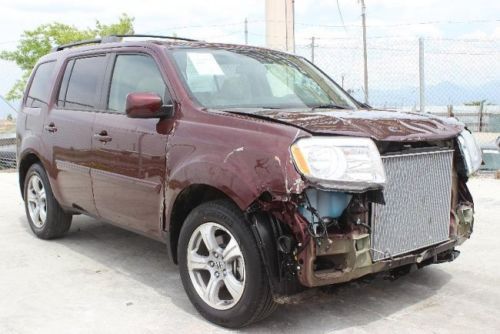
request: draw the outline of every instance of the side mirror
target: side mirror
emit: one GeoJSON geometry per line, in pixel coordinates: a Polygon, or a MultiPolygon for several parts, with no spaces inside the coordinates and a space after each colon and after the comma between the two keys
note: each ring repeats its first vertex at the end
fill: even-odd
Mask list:
{"type": "Polygon", "coordinates": [[[127,117],[132,118],[168,118],[172,117],[173,113],[173,105],[163,105],[162,98],[158,95],[153,93],[139,92],[135,92],[133,93],[129,93],[126,98],[126,113],[127,117]]]}

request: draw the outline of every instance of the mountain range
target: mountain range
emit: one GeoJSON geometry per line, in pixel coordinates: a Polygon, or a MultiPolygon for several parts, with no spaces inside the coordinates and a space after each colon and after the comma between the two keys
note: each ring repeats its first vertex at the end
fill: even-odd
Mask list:
{"type": "MultiPolygon", "coordinates": [[[[500,81],[492,81],[476,86],[464,84],[460,85],[450,82],[445,81],[437,84],[426,87],[426,93],[425,97],[426,105],[431,106],[462,105],[469,102],[485,100],[490,104],[500,105],[500,81]]],[[[370,105],[379,107],[386,106],[391,107],[419,105],[419,87],[403,86],[401,88],[393,90],[375,89],[370,89],[369,94],[370,105]]]]}

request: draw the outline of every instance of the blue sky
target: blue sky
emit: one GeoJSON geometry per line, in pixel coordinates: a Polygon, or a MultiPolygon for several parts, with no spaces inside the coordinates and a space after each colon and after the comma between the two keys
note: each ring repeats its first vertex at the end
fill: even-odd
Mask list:
{"type": "MultiPolygon", "coordinates": [[[[56,21],[72,24],[82,28],[93,26],[96,19],[106,23],[113,22],[123,12],[135,17],[135,29],[137,33],[176,34],[183,36],[215,41],[240,43],[244,42],[243,21],[247,17],[249,21],[249,40],[251,44],[264,45],[264,1],[256,0],[252,1],[222,0],[200,1],[189,0],[177,1],[166,0],[120,1],[89,0],[75,3],[63,0],[0,0],[0,49],[6,50],[13,49],[24,30],[32,29],[41,24],[56,21]]],[[[500,40],[500,1],[482,0],[471,1],[459,0],[421,0],[417,1],[387,0],[366,0],[368,21],[368,37],[389,36],[411,41],[421,36],[438,39],[461,39],[500,40]]],[[[361,37],[360,18],[360,8],[357,0],[338,0],[341,10],[345,27],[343,27],[335,0],[296,0],[296,43],[299,48],[308,43],[310,36],[316,36],[321,47],[341,47],[337,42],[345,40],[358,46],[361,37]]],[[[4,95],[22,72],[13,64],[0,60],[0,95],[4,95]]]]}

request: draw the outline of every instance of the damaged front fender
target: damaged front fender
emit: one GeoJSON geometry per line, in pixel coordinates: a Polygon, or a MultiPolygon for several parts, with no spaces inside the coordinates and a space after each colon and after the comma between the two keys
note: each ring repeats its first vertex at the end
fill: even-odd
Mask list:
{"type": "Polygon", "coordinates": [[[209,118],[212,125],[207,127],[202,121],[194,122],[179,122],[175,129],[175,135],[169,139],[167,149],[167,183],[165,195],[165,212],[167,225],[164,229],[169,230],[169,224],[175,200],[183,190],[194,184],[206,185],[219,190],[236,203],[242,211],[245,211],[263,195],[267,196],[274,202],[289,202],[292,196],[302,193],[306,186],[302,178],[293,165],[290,154],[290,146],[297,137],[311,136],[303,131],[288,126],[266,122],[256,127],[254,119],[243,119],[237,123],[238,127],[224,126],[229,114],[210,113],[209,118]],[[213,125],[218,119],[222,123],[218,126],[213,125]]]}

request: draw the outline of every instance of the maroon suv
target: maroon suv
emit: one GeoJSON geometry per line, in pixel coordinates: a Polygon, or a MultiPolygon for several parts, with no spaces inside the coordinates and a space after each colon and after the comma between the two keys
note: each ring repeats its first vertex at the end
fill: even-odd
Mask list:
{"type": "Polygon", "coordinates": [[[68,231],[74,214],[85,214],[166,243],[171,259],[179,264],[182,281],[189,298],[200,313],[210,321],[228,327],[241,327],[269,316],[284,297],[310,287],[337,284],[381,271],[395,275],[433,263],[452,261],[458,254],[455,247],[471,236],[473,224],[473,202],[465,182],[481,165],[481,153],[469,131],[459,122],[426,114],[376,110],[355,100],[324,73],[304,58],[268,49],[238,45],[214,44],[177,38],[122,41],[123,35],[58,47],[38,62],[28,83],[17,125],[19,179],[31,230],[42,239],[58,238],[68,231]]]}

